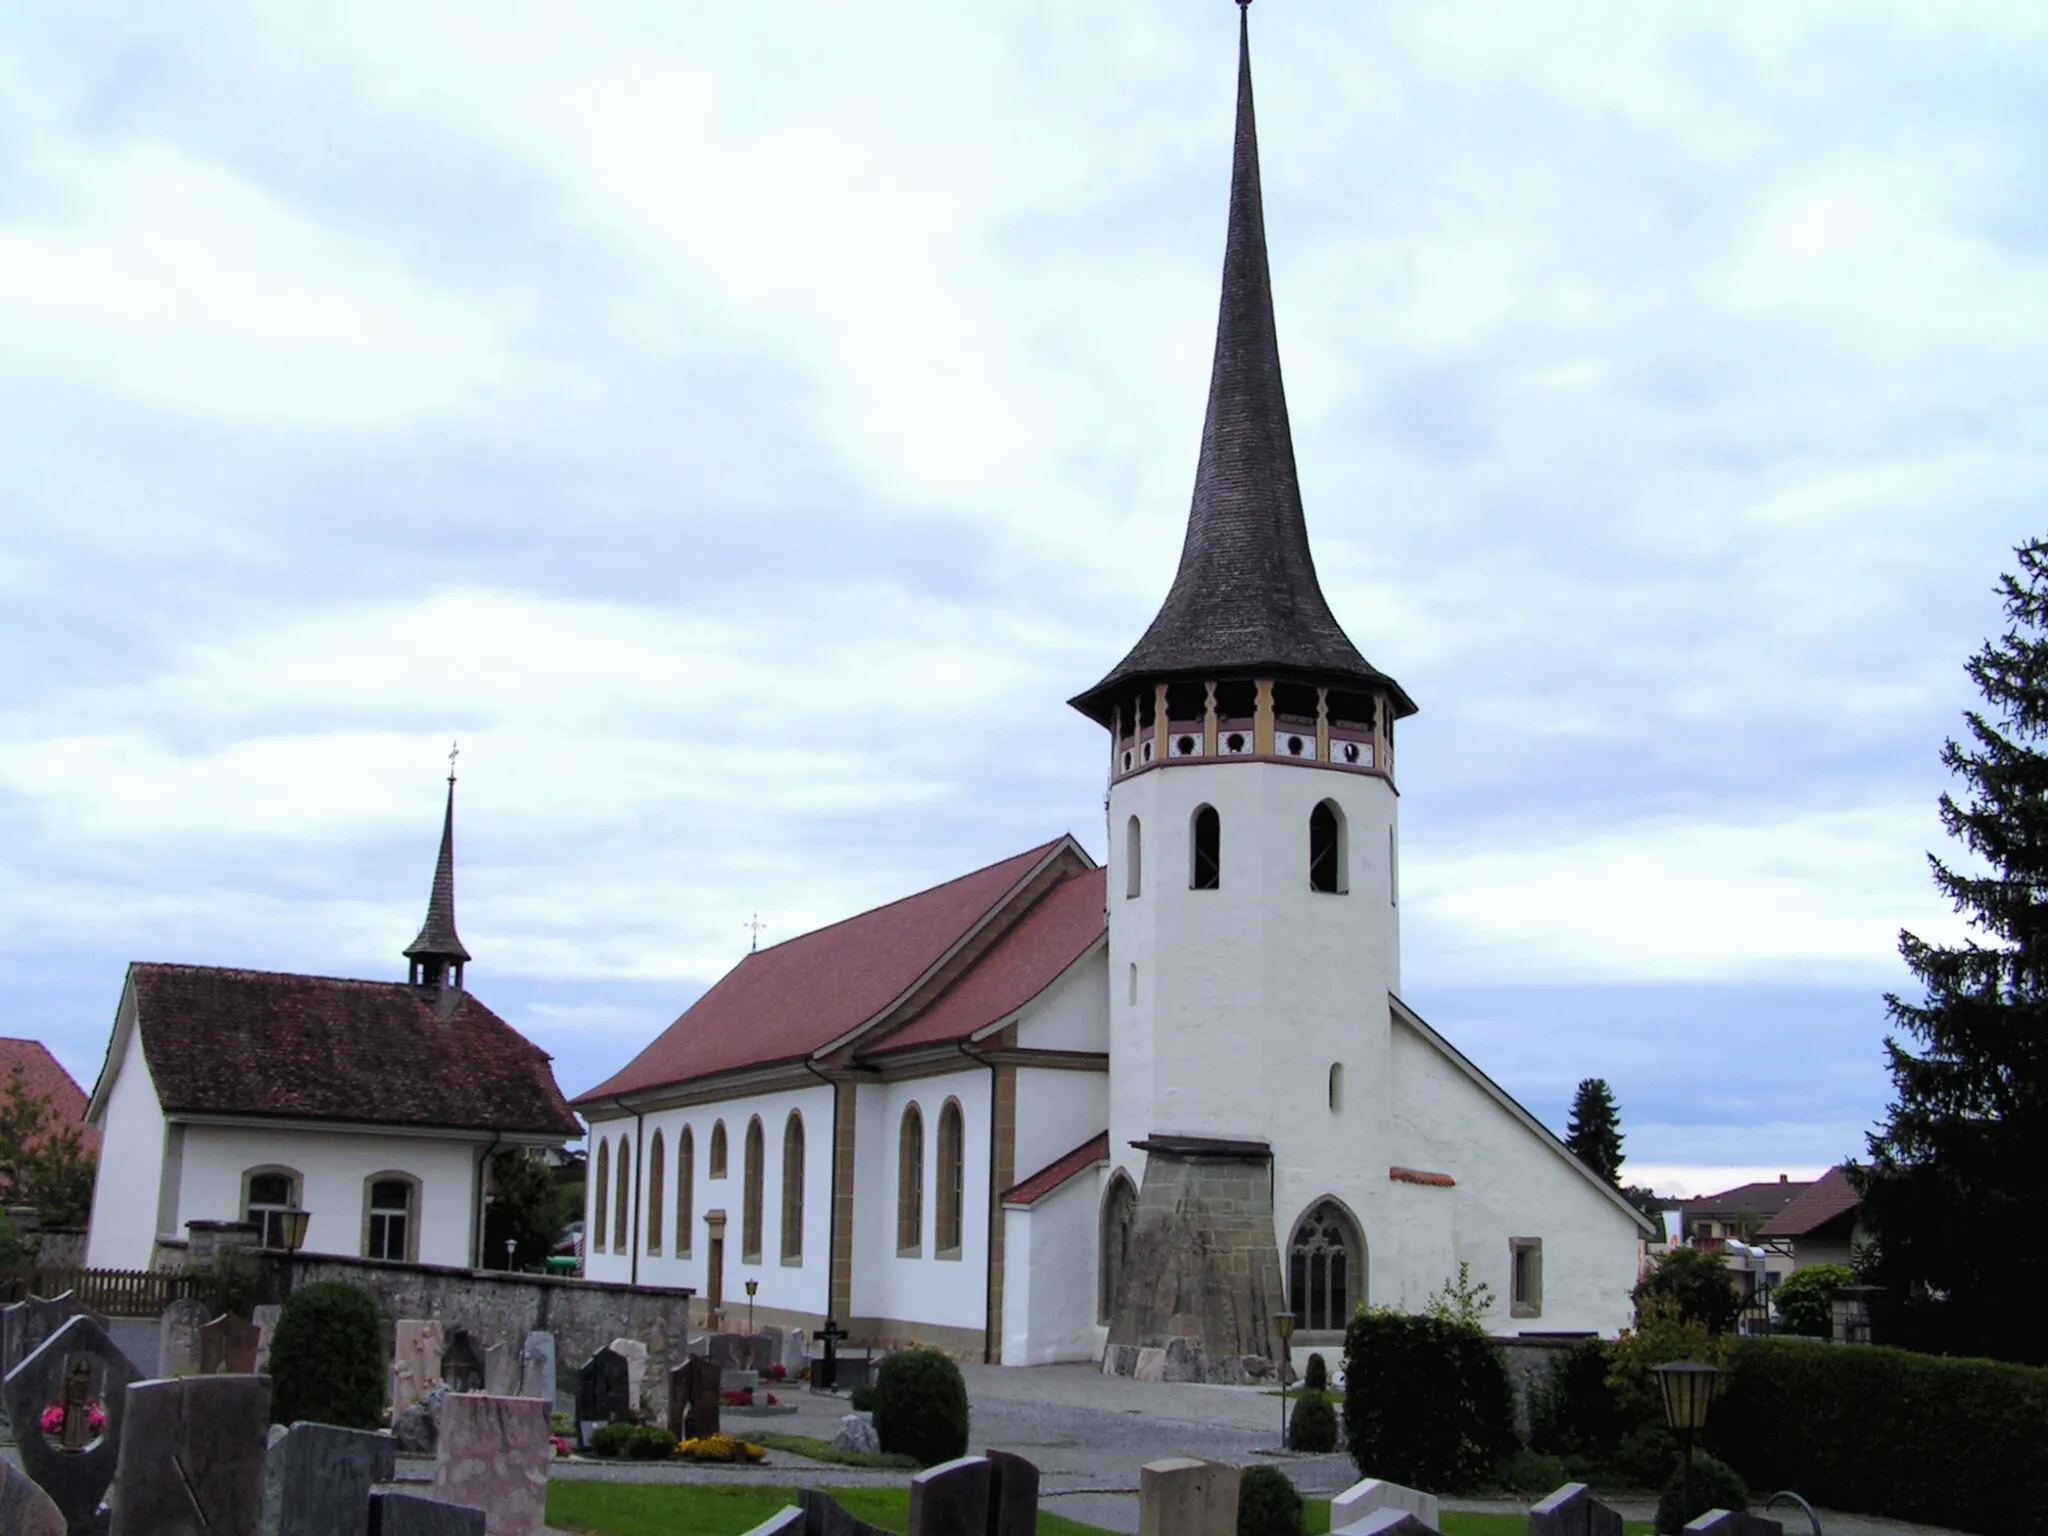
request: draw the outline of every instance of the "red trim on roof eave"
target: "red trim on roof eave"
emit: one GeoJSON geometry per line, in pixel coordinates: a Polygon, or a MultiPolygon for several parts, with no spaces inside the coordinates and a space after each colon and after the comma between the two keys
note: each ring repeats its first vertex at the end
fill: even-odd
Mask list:
{"type": "Polygon", "coordinates": [[[1448,1188],[1455,1187],[1456,1180],[1448,1174],[1412,1169],[1396,1165],[1390,1167],[1388,1175],[1391,1181],[1409,1183],[1422,1186],[1448,1188]]]}

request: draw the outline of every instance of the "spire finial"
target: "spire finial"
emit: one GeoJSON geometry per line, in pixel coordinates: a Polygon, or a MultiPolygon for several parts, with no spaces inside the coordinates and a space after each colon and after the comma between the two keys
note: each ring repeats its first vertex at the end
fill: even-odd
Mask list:
{"type": "Polygon", "coordinates": [[[459,741],[453,741],[448,756],[449,768],[448,781],[451,785],[456,782],[456,761],[460,753],[459,741]]]}
{"type": "Polygon", "coordinates": [[[760,921],[757,910],[748,922],[741,925],[750,930],[750,954],[758,950],[758,935],[767,926],[760,921]]]}

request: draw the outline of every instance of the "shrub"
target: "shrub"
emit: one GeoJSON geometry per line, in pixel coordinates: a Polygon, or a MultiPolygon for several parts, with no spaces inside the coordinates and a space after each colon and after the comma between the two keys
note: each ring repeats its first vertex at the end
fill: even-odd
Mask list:
{"type": "Polygon", "coordinates": [[[852,1388],[849,1393],[849,1408],[855,1412],[872,1412],[874,1405],[874,1389],[871,1383],[863,1383],[852,1388]]]}
{"type": "Polygon", "coordinates": [[[1610,1348],[1610,1381],[1623,1424],[1637,1426],[1663,1423],[1662,1393],[1653,1371],[1659,1364],[1688,1359],[1722,1368],[1726,1364],[1731,1340],[1727,1335],[1713,1335],[1704,1323],[1683,1318],[1679,1303],[1670,1296],[1652,1293],[1638,1298],[1636,1328],[1623,1332],[1610,1348]]]}
{"type": "Polygon", "coordinates": [[[1306,1391],[1323,1392],[1328,1390],[1328,1377],[1327,1362],[1321,1353],[1312,1353],[1308,1357],[1304,1367],[1303,1386],[1306,1391]]]}
{"type": "Polygon", "coordinates": [[[1821,1264],[1798,1270],[1786,1278],[1771,1295],[1779,1329],[1785,1333],[1827,1339],[1832,1333],[1833,1317],[1830,1293],[1835,1289],[1855,1283],[1855,1271],[1847,1265],[1821,1264]]]}
{"type": "Polygon", "coordinates": [[[1615,1470],[1631,1485],[1644,1488],[1660,1488],[1678,1461],[1680,1452],[1677,1440],[1662,1424],[1642,1425],[1621,1440],[1613,1458],[1615,1470]]]}
{"type": "Polygon", "coordinates": [[[1633,1294],[1640,1310],[1646,1298],[1664,1298],[1675,1304],[1680,1320],[1698,1324],[1715,1336],[1731,1330],[1742,1305],[1723,1254],[1682,1247],[1667,1252],[1637,1285],[1633,1294]]]}
{"type": "Polygon", "coordinates": [[[1510,1380],[1500,1351],[1479,1329],[1438,1318],[1406,1316],[1384,1310],[1365,1310],[1353,1318],[1346,1331],[1344,1424],[1346,1441],[1362,1475],[1380,1477],[1420,1489],[1447,1492],[1480,1485],[1516,1446],[1510,1380]]]}
{"type": "Polygon", "coordinates": [[[1553,1355],[1547,1375],[1533,1383],[1530,1397],[1531,1449],[1551,1455],[1609,1457],[1632,1425],[1609,1378],[1613,1360],[1608,1344],[1598,1339],[1589,1339],[1553,1355]]]}
{"type": "Polygon", "coordinates": [[[204,1305],[211,1317],[232,1313],[248,1319],[253,1317],[254,1308],[265,1301],[269,1293],[268,1275],[254,1256],[243,1250],[230,1248],[219,1252],[210,1264],[193,1272],[194,1284],[192,1295],[204,1305]]]}
{"type": "Polygon", "coordinates": [[[1523,1450],[1515,1453],[1502,1462],[1495,1477],[1503,1488],[1525,1499],[1533,1500],[1548,1494],[1570,1480],[1563,1461],[1554,1456],[1523,1450]]]}
{"type": "Polygon", "coordinates": [[[343,1281],[323,1281],[300,1287],[283,1304],[269,1350],[273,1423],[288,1425],[303,1419],[353,1429],[379,1429],[385,1404],[386,1380],[381,1308],[371,1292],[343,1281]]]}
{"type": "Polygon", "coordinates": [[[1333,1452],[1338,1448],[1338,1420],[1336,1410],[1323,1390],[1306,1390],[1294,1406],[1288,1429],[1287,1448],[1296,1451],[1319,1454],[1333,1452]]]}
{"type": "Polygon", "coordinates": [[[1254,1465],[1244,1469],[1239,1486],[1237,1536],[1304,1536],[1305,1526],[1304,1500],[1292,1482],[1276,1468],[1268,1465],[1254,1465]]]}
{"type": "Polygon", "coordinates": [[[634,1428],[624,1447],[624,1453],[629,1459],[644,1460],[657,1460],[666,1458],[674,1452],[677,1444],[676,1437],[665,1429],[655,1426],[640,1426],[634,1428]]]}
{"type": "Polygon", "coordinates": [[[588,1449],[592,1455],[602,1457],[620,1457],[625,1455],[640,1427],[627,1422],[616,1421],[601,1426],[590,1434],[588,1449]]]}
{"type": "Polygon", "coordinates": [[[1683,1464],[1674,1470],[1661,1495],[1655,1517],[1655,1529],[1659,1536],[1677,1536],[1689,1522],[1708,1510],[1719,1509],[1741,1512],[1747,1509],[1748,1491],[1742,1479],[1727,1465],[1705,1452],[1694,1451],[1689,1482],[1683,1464]],[[1688,1485],[1691,1491],[1689,1501],[1684,1497],[1688,1485]]]}
{"type": "Polygon", "coordinates": [[[886,1356],[875,1375],[873,1424],[883,1452],[909,1455],[927,1466],[964,1455],[969,1442],[969,1406],[964,1381],[954,1361],[935,1350],[915,1347],[886,1356]]]}

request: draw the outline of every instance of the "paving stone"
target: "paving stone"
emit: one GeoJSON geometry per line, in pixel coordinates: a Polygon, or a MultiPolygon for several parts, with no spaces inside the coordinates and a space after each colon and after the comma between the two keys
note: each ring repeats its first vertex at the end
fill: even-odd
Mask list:
{"type": "Polygon", "coordinates": [[[251,1373],[148,1381],[130,1387],[117,1467],[109,1499],[113,1509],[110,1536],[259,1536],[271,1395],[269,1378],[251,1373]]]}
{"type": "Polygon", "coordinates": [[[487,1536],[535,1536],[543,1529],[548,1476],[553,1454],[547,1407],[537,1399],[493,1397],[481,1394],[451,1394],[444,1399],[434,1481],[435,1496],[447,1503],[471,1506],[485,1511],[487,1536]]]}

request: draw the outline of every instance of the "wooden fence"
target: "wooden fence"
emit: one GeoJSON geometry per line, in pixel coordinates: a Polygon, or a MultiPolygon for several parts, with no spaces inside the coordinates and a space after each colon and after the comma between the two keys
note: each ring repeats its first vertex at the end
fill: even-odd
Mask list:
{"type": "Polygon", "coordinates": [[[159,1317],[172,1300],[195,1294],[197,1276],[167,1272],[66,1268],[59,1269],[17,1268],[0,1271],[0,1286],[9,1302],[23,1300],[30,1296],[54,1297],[68,1291],[84,1306],[107,1317],[159,1317]]]}

